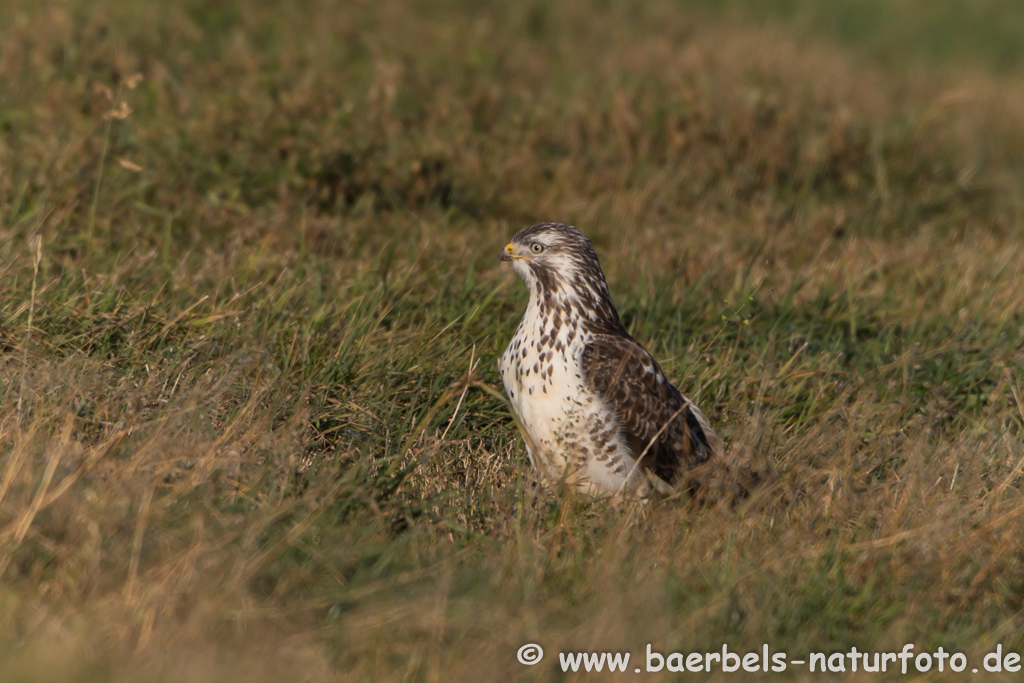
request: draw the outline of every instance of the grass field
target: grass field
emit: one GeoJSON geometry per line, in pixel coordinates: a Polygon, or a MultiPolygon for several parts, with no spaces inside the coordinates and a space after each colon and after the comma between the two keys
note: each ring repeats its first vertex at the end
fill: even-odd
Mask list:
{"type": "MultiPolygon", "coordinates": [[[[9,0],[0,5],[0,675],[5,681],[562,680],[558,652],[631,652],[628,678],[643,661],[647,644],[658,652],[785,651],[790,660],[815,652],[963,651],[971,671],[989,651],[1024,652],[1024,492],[1024,174],[1023,7],[1009,2],[843,0],[831,14],[808,2],[430,2],[9,0]],[[719,427],[730,467],[705,500],[663,500],[636,511],[540,490],[503,399],[495,362],[525,308],[526,288],[495,257],[514,231],[543,219],[572,222],[593,238],[625,325],[719,427]],[[515,659],[524,642],[543,645],[545,660],[529,668],[515,659]]],[[[796,664],[784,674],[689,674],[687,680],[819,679],[796,664]]],[[[904,678],[899,675],[846,671],[844,681],[904,678]]],[[[961,680],[932,668],[927,680],[961,680]]]]}

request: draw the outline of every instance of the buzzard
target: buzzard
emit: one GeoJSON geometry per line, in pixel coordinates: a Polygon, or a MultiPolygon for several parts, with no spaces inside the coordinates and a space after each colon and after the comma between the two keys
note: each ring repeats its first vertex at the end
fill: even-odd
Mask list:
{"type": "Polygon", "coordinates": [[[624,329],[611,298],[596,253],[589,239],[573,226],[560,223],[541,223],[518,232],[499,254],[499,262],[509,261],[530,289],[530,299],[521,323],[499,362],[501,377],[513,411],[523,429],[530,461],[550,483],[563,481],[589,494],[633,492],[644,496],[651,488],[671,492],[684,467],[703,463],[721,450],[722,442],[712,429],[706,416],[668,381],[655,359],[624,329]]]}

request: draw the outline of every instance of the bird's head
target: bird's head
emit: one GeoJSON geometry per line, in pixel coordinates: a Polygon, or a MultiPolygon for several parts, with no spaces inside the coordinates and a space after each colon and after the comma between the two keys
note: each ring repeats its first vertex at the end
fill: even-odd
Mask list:
{"type": "Polygon", "coordinates": [[[533,293],[553,293],[571,287],[576,288],[587,285],[599,290],[605,289],[604,278],[597,255],[589,239],[573,226],[560,223],[542,223],[519,231],[499,254],[499,262],[510,261],[517,272],[533,293]]]}
{"type": "Polygon", "coordinates": [[[542,223],[519,231],[499,254],[499,262],[509,261],[530,289],[531,306],[554,307],[595,331],[626,334],[611,299],[597,255],[590,241],[575,227],[560,223],[542,223]]]}

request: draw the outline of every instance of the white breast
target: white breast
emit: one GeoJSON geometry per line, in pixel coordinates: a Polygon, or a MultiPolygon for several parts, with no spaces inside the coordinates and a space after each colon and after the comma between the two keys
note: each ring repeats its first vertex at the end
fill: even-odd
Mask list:
{"type": "Polygon", "coordinates": [[[585,385],[581,365],[582,352],[589,336],[572,324],[563,324],[556,330],[531,301],[516,333],[499,361],[500,374],[513,411],[525,430],[528,454],[534,467],[538,468],[549,481],[557,482],[564,479],[592,493],[619,491],[629,476],[629,490],[644,481],[642,473],[633,468],[634,461],[619,430],[617,417],[601,399],[585,385]]]}

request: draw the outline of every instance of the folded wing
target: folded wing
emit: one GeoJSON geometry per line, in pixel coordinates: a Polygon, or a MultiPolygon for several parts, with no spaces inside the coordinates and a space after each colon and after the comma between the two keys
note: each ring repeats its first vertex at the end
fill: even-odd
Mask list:
{"type": "Polygon", "coordinates": [[[684,463],[692,466],[704,462],[721,449],[722,442],[712,429],[706,416],[670,383],[653,357],[636,341],[626,336],[601,334],[593,336],[584,349],[582,359],[584,379],[593,390],[612,406],[620,421],[621,427],[634,455],[639,456],[647,450],[640,464],[670,484],[675,481],[684,463]]]}

